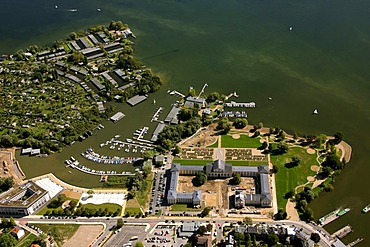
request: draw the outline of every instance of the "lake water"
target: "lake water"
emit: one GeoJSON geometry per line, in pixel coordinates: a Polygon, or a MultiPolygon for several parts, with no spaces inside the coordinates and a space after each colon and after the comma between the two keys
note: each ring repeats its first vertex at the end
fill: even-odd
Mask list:
{"type": "Polygon", "coordinates": [[[261,1],[239,0],[171,0],[116,0],[104,1],[90,0],[70,1],[15,0],[3,2],[0,11],[0,53],[10,53],[33,44],[43,45],[66,36],[70,32],[83,29],[96,24],[108,24],[110,20],[121,20],[129,24],[137,37],[135,44],[136,55],[163,78],[165,83],[161,91],[151,96],[147,102],[134,108],[123,105],[118,106],[128,115],[113,128],[108,128],[112,123],[106,123],[107,127],[96,136],[68,148],[63,152],[45,159],[19,159],[28,177],[51,171],[58,172],[58,176],[73,184],[99,186],[98,180],[85,175],[69,174],[62,164],[63,160],[72,155],[76,157],[88,146],[96,147],[102,139],[108,139],[118,132],[128,136],[138,127],[137,123],[147,122],[157,107],[163,105],[167,110],[175,98],[166,94],[167,89],[176,89],[185,93],[191,85],[199,90],[205,82],[209,84],[207,92],[218,91],[228,94],[235,91],[240,95],[238,101],[255,101],[258,107],[247,112],[251,123],[263,122],[265,126],[278,126],[291,133],[295,131],[301,134],[331,134],[340,130],[354,149],[352,160],[336,180],[335,191],[323,194],[310,205],[314,211],[316,218],[341,206],[349,206],[352,211],[327,227],[330,232],[347,224],[353,226],[355,232],[344,238],[345,243],[360,237],[366,238],[359,246],[370,246],[369,222],[370,214],[361,214],[360,210],[370,202],[370,181],[368,177],[370,173],[370,88],[370,1],[329,1],[307,0],[299,1],[265,0],[261,1]],[[319,115],[311,115],[314,108],[319,109],[319,115]],[[154,98],[158,101],[156,105],[150,104],[154,98]],[[71,13],[71,8],[79,11],[71,13]],[[269,102],[268,97],[274,98],[269,102]]]}

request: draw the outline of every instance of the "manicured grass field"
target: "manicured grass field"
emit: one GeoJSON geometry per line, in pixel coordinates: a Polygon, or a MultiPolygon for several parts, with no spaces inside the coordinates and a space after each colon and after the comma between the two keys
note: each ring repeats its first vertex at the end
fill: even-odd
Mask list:
{"type": "MultiPolygon", "coordinates": [[[[207,164],[207,163],[211,163],[214,161],[210,160],[184,160],[176,159],[178,160],[174,160],[173,163],[179,163],[184,166],[194,166],[198,165],[199,166],[203,166],[207,164]]],[[[227,163],[230,163],[235,166],[252,166],[267,165],[267,162],[259,161],[246,161],[230,160],[226,160],[227,163]]]]}
{"type": "Polygon", "coordinates": [[[226,160],[226,163],[230,163],[234,166],[254,166],[267,165],[267,161],[240,161],[230,160],[226,160]]]}
{"type": "Polygon", "coordinates": [[[221,138],[221,147],[224,148],[257,148],[261,146],[260,139],[259,137],[254,138],[250,138],[249,136],[242,134],[239,139],[234,139],[232,136],[228,135],[223,135],[221,138]]]}
{"type": "Polygon", "coordinates": [[[80,226],[81,225],[73,224],[31,224],[39,228],[46,234],[50,233],[53,237],[59,246],[62,246],[62,244],[73,236],[80,226]]]}
{"type": "Polygon", "coordinates": [[[127,213],[131,214],[135,214],[136,215],[141,213],[141,212],[140,208],[133,208],[131,207],[127,208],[126,206],[125,210],[125,214],[127,213]]]}
{"type": "Polygon", "coordinates": [[[112,212],[116,212],[118,209],[120,213],[122,209],[122,206],[116,205],[118,204],[110,203],[98,204],[94,204],[88,203],[90,204],[84,204],[81,206],[88,209],[92,209],[99,210],[99,208],[102,208],[104,210],[106,207],[108,211],[112,212]]]}
{"type": "Polygon", "coordinates": [[[210,160],[186,160],[176,159],[172,161],[174,162],[172,163],[178,163],[185,166],[188,165],[194,166],[196,165],[203,166],[207,164],[207,163],[211,163],[214,161],[210,160]]]}
{"type": "Polygon", "coordinates": [[[307,183],[307,176],[314,176],[315,172],[311,171],[310,168],[313,165],[318,165],[316,158],[316,154],[308,154],[304,148],[294,147],[289,150],[287,154],[281,155],[271,155],[271,162],[278,167],[279,167],[279,171],[276,175],[276,185],[277,193],[278,207],[285,209],[287,201],[284,197],[285,193],[292,190],[299,185],[307,183]],[[286,168],[284,164],[291,162],[291,158],[295,155],[301,156],[302,160],[300,165],[292,168],[286,168]]]}
{"type": "Polygon", "coordinates": [[[204,209],[202,208],[193,208],[192,205],[184,204],[175,204],[171,206],[171,210],[169,211],[178,211],[182,212],[187,211],[201,211],[204,209]]]}
{"type": "Polygon", "coordinates": [[[218,139],[215,143],[209,146],[206,147],[208,148],[217,148],[218,146],[218,139]]]}

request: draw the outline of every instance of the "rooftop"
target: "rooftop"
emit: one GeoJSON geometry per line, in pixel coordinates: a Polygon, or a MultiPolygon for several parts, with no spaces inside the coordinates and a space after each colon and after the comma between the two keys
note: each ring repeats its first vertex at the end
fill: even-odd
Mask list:
{"type": "Polygon", "coordinates": [[[0,206],[18,206],[27,207],[30,205],[39,198],[47,193],[47,191],[39,186],[35,183],[31,181],[30,181],[25,184],[15,187],[4,193],[0,195],[0,206]]]}
{"type": "Polygon", "coordinates": [[[128,100],[127,101],[128,104],[132,106],[134,106],[138,104],[147,99],[147,96],[145,95],[137,95],[133,97],[128,100]]]}

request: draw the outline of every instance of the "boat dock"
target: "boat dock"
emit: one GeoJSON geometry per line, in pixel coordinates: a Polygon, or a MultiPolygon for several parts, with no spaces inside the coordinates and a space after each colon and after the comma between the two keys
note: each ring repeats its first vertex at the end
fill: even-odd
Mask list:
{"type": "Polygon", "coordinates": [[[156,121],[158,121],[159,114],[161,113],[164,108],[162,107],[158,107],[160,108],[156,111],[151,120],[151,122],[156,121]]]}
{"type": "Polygon", "coordinates": [[[137,140],[141,140],[148,131],[149,129],[149,127],[144,127],[141,129],[139,129],[139,131],[138,135],[137,140]]]}
{"type": "Polygon", "coordinates": [[[341,209],[337,209],[324,216],[319,219],[319,222],[321,226],[323,226],[330,223],[331,222],[338,218],[338,216],[337,215],[340,210],[341,209]]]}
{"type": "Polygon", "coordinates": [[[169,94],[172,95],[178,96],[182,98],[183,98],[187,97],[183,94],[182,94],[179,92],[175,90],[171,91],[170,90],[169,94]]]}
{"type": "Polygon", "coordinates": [[[337,238],[336,237],[341,239],[342,238],[343,238],[354,230],[352,228],[350,225],[348,225],[338,230],[330,236],[333,238],[337,238]]]}
{"type": "Polygon", "coordinates": [[[347,247],[351,247],[354,246],[359,243],[363,241],[363,238],[359,238],[354,241],[348,244],[347,247]]]}

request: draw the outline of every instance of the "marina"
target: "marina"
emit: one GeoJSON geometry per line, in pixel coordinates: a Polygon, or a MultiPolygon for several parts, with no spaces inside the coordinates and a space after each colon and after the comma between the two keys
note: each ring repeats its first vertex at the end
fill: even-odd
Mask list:
{"type": "Polygon", "coordinates": [[[226,106],[224,107],[232,107],[247,108],[254,108],[256,107],[256,103],[254,102],[244,103],[240,103],[232,101],[228,103],[223,104],[226,106]]]}
{"type": "Polygon", "coordinates": [[[335,220],[344,215],[350,211],[350,208],[347,208],[343,209],[337,209],[326,215],[319,219],[319,224],[322,226],[326,225],[330,223],[335,220]]]}
{"type": "Polygon", "coordinates": [[[343,238],[354,230],[352,228],[350,225],[347,225],[333,233],[331,236],[331,238],[343,238]]]}
{"type": "MultiPolygon", "coordinates": [[[[119,172],[112,170],[105,171],[101,170],[95,170],[80,164],[80,162],[72,157],[64,162],[68,165],[66,165],[66,168],[69,168],[76,169],[82,172],[93,175],[100,175],[98,176],[104,175],[108,176],[112,175],[117,176],[128,176],[133,175],[135,174],[128,171],[119,172]]],[[[67,171],[71,174],[73,173],[71,171],[67,171]]]]}
{"type": "Polygon", "coordinates": [[[337,209],[324,216],[320,218],[318,222],[319,222],[319,224],[323,226],[333,221],[337,218],[337,214],[340,210],[341,209],[337,209]]]}
{"type": "Polygon", "coordinates": [[[154,114],[151,120],[151,122],[156,121],[158,121],[159,116],[162,112],[164,108],[163,107],[159,107],[158,109],[154,114]]]}

